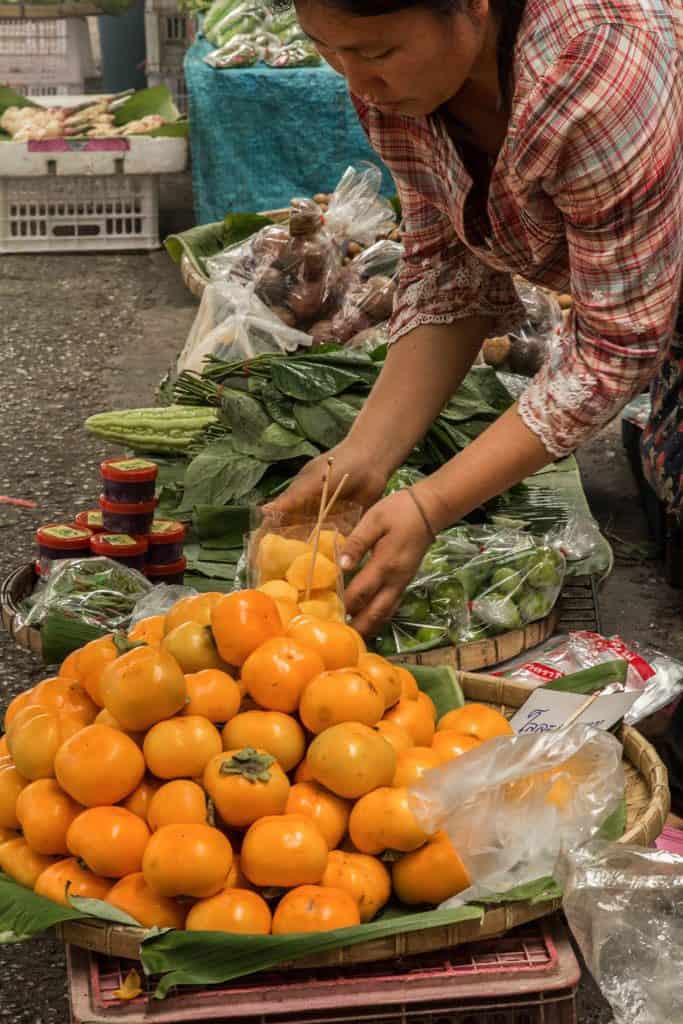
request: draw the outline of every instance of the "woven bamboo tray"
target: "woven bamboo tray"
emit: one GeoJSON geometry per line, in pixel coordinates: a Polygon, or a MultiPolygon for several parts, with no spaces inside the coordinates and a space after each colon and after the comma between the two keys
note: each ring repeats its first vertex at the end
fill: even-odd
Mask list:
{"type": "MultiPolygon", "coordinates": [[[[561,905],[559,900],[536,903],[523,902],[492,908],[479,920],[446,926],[439,926],[408,934],[399,935],[300,959],[284,966],[291,968],[337,966],[390,959],[453,947],[459,944],[498,936],[515,927],[553,912],[561,905]]],[[[624,726],[619,734],[623,744],[626,778],[627,816],[626,831],[620,842],[651,846],[663,830],[670,806],[670,799],[666,769],[653,748],[635,729],[624,726]]],[[[65,942],[108,955],[139,960],[140,944],[145,934],[144,930],[93,922],[65,922],[55,928],[56,935],[65,942]]],[[[489,704],[510,715],[528,699],[529,691],[522,685],[495,677],[481,676],[460,672],[457,677],[468,700],[489,704]]]]}
{"type": "MultiPolygon", "coordinates": [[[[393,659],[408,663],[426,665],[449,665],[459,670],[468,671],[492,666],[512,658],[544,641],[553,635],[557,622],[557,614],[554,610],[547,618],[516,631],[493,638],[455,647],[446,647],[412,655],[400,655],[393,659]]],[[[32,592],[37,580],[32,562],[16,570],[0,584],[0,620],[5,629],[19,645],[37,655],[42,657],[42,644],[40,630],[22,625],[19,615],[20,604],[32,592]]]]}

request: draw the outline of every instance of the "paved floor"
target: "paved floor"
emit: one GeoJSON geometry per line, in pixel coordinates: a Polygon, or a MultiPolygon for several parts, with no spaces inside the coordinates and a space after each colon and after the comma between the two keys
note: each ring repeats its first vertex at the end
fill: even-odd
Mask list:
{"type": "MultiPolygon", "coordinates": [[[[106,409],[154,404],[154,387],[181,346],[197,309],[164,251],[150,254],[3,257],[0,267],[0,494],[33,499],[39,505],[35,513],[0,504],[0,575],[29,558],[33,551],[33,532],[39,523],[62,519],[92,505],[98,494],[97,464],[108,448],[85,434],[81,424],[88,414],[106,409]]],[[[683,650],[681,596],[665,587],[654,563],[634,559],[629,548],[629,557],[620,559],[602,594],[605,630],[650,640],[670,650],[683,650]]],[[[63,951],[55,941],[38,941],[25,945],[0,947],[0,1019],[19,1024],[64,1024],[68,1023],[63,951]]],[[[616,429],[611,428],[581,454],[587,489],[595,512],[611,533],[633,544],[644,541],[645,529],[616,429]]],[[[0,710],[13,695],[40,679],[41,667],[0,633],[0,710]]],[[[579,1024],[606,1024],[612,1017],[590,981],[585,980],[581,992],[579,1024]]]]}

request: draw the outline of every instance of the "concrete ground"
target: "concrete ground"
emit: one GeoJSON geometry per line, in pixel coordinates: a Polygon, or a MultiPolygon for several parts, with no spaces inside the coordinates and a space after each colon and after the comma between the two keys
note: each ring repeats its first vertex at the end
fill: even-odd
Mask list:
{"type": "MultiPolygon", "coordinates": [[[[157,253],[7,256],[0,261],[0,357],[3,363],[0,381],[0,494],[36,501],[35,512],[0,504],[0,577],[34,555],[33,531],[42,522],[67,519],[97,502],[99,462],[110,451],[83,431],[83,420],[95,411],[154,404],[154,388],[182,344],[197,308],[164,250],[157,253]]],[[[604,632],[618,631],[626,637],[655,643],[672,652],[683,650],[682,596],[664,585],[658,566],[633,548],[646,540],[645,525],[616,427],[610,427],[580,455],[587,491],[596,516],[617,542],[619,555],[615,571],[601,591],[604,632]]],[[[0,947],[0,1020],[18,1024],[65,1024],[69,1021],[63,949],[56,941],[40,940],[29,944],[0,947]]],[[[38,681],[45,674],[38,663],[0,632],[0,712],[12,696],[38,681]]],[[[579,1024],[608,1024],[612,1015],[586,975],[579,996],[579,1024]]],[[[166,192],[166,229],[191,223],[186,182],[180,181],[166,192]]]]}

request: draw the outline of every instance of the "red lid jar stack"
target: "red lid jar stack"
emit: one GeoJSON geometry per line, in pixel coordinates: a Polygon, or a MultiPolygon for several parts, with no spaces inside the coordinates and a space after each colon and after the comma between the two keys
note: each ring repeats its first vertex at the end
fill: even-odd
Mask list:
{"type": "Polygon", "coordinates": [[[54,561],[87,557],[91,554],[90,545],[92,534],[90,530],[79,525],[68,523],[58,523],[41,526],[36,532],[36,538],[39,549],[39,566],[41,573],[45,573],[54,561]]]}
{"type": "Polygon", "coordinates": [[[110,533],[104,532],[91,537],[91,550],[94,555],[107,557],[141,572],[145,571],[146,560],[148,545],[146,538],[142,537],[136,537],[123,533],[110,533]]]}

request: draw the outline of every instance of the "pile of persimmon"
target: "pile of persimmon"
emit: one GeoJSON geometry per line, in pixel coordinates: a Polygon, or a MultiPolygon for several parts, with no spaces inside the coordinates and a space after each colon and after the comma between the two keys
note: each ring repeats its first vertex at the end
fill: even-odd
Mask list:
{"type": "Polygon", "coordinates": [[[437,904],[466,887],[469,879],[446,834],[425,835],[412,814],[406,789],[423,775],[491,737],[511,732],[504,717],[482,705],[469,705],[437,719],[434,705],[409,672],[366,650],[361,637],[346,623],[304,614],[282,616],[273,597],[261,590],[208,594],[182,599],[165,615],[144,620],[126,637],[104,636],[68,656],[57,675],[21,694],[8,705],[0,748],[0,868],[19,884],[64,905],[77,896],[106,900],[144,925],[261,934],[284,934],[347,927],[372,920],[393,894],[406,905],[437,904]]]}

